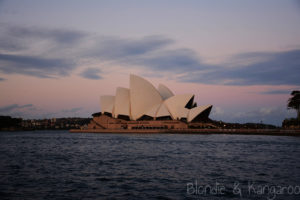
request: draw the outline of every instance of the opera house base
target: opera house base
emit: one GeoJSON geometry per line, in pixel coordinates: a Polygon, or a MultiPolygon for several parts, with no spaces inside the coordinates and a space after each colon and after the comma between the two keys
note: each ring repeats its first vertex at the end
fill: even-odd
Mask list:
{"type": "Polygon", "coordinates": [[[95,116],[88,125],[79,129],[71,129],[70,132],[73,133],[108,133],[147,134],[234,134],[257,135],[264,135],[287,136],[300,136],[300,131],[298,130],[267,129],[223,129],[213,126],[210,122],[206,123],[202,122],[189,123],[177,120],[154,120],[134,121],[130,121],[119,119],[113,118],[106,115],[99,116],[95,116]]]}

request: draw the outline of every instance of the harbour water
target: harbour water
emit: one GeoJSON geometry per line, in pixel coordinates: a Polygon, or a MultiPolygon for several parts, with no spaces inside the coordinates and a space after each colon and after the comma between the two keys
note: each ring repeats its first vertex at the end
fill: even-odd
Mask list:
{"type": "Polygon", "coordinates": [[[35,131],[31,132],[0,132],[0,199],[300,199],[300,137],[213,134],[209,135],[177,134],[105,134],[71,133],[64,131],[35,131]]]}

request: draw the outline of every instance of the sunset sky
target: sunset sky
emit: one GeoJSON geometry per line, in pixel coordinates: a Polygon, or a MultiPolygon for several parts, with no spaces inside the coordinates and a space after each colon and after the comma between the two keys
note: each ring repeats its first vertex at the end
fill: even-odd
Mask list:
{"type": "Polygon", "coordinates": [[[129,73],[143,76],[155,86],[162,82],[176,94],[193,93],[198,105],[213,104],[213,109],[210,118],[230,122],[260,122],[280,125],[284,118],[297,116],[295,111],[286,109],[286,104],[292,90],[300,89],[300,0],[229,0],[225,1],[209,0],[169,0],[157,1],[129,0],[125,1],[75,0],[44,0],[0,0],[0,115],[8,115],[25,118],[82,117],[90,117],[92,113],[100,112],[99,95],[113,95],[117,86],[129,87],[129,73]]]}

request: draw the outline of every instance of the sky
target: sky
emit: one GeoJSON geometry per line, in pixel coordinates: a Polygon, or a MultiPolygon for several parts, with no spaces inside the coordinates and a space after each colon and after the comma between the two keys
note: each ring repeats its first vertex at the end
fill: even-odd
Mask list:
{"type": "Polygon", "coordinates": [[[300,0],[229,0],[225,1],[209,0],[165,0],[161,1],[131,0],[124,1],[120,0],[105,1],[97,0],[43,0],[0,0],[0,114],[27,119],[36,119],[60,117],[90,117],[92,113],[101,111],[99,101],[100,95],[114,95],[117,86],[129,87],[129,74],[136,74],[148,80],[155,86],[162,82],[176,94],[193,93],[198,105],[213,104],[210,119],[243,123],[247,122],[280,125],[285,118],[296,117],[296,111],[288,110],[286,106],[291,90],[300,90],[300,0]]]}

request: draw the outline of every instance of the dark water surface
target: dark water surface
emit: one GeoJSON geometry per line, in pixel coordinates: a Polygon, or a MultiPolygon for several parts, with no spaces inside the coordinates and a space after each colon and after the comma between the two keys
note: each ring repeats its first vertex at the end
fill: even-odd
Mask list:
{"type": "Polygon", "coordinates": [[[38,132],[0,132],[0,199],[300,199],[300,137],[263,136],[225,135],[147,134],[86,134],[70,133],[63,131],[42,131],[38,132]]]}

